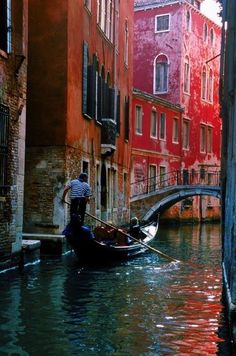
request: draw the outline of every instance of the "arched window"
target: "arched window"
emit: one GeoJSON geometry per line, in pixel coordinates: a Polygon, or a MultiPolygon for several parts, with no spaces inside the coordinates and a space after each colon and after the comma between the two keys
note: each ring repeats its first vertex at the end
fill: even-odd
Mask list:
{"type": "Polygon", "coordinates": [[[204,66],[202,73],[202,99],[204,99],[205,101],[206,97],[206,88],[207,80],[206,73],[206,69],[204,66]]]}
{"type": "Polygon", "coordinates": [[[206,23],[204,25],[204,32],[203,36],[204,38],[204,42],[208,43],[207,42],[208,34],[208,27],[206,23]]]}
{"type": "Polygon", "coordinates": [[[190,91],[190,72],[189,57],[187,56],[185,57],[184,66],[184,91],[185,93],[189,93],[190,91]]]}
{"type": "Polygon", "coordinates": [[[168,90],[168,57],[163,54],[161,54],[157,56],[154,61],[154,93],[166,93],[168,90]]]}
{"type": "Polygon", "coordinates": [[[213,100],[213,74],[212,69],[209,70],[208,81],[208,94],[207,98],[209,102],[212,102],[213,100]]]}
{"type": "Polygon", "coordinates": [[[211,27],[210,34],[210,43],[213,48],[214,45],[214,31],[211,27]]]}
{"type": "Polygon", "coordinates": [[[187,31],[190,31],[191,29],[191,15],[189,10],[187,10],[186,15],[186,27],[187,31]]]}

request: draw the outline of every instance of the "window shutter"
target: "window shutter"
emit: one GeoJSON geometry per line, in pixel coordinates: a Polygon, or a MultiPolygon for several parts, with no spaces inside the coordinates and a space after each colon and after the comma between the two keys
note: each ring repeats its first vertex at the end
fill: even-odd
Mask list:
{"type": "Polygon", "coordinates": [[[0,49],[5,50],[3,51],[7,52],[7,1],[5,0],[0,0],[0,49]]]}
{"type": "Polygon", "coordinates": [[[130,139],[129,138],[129,97],[126,97],[125,100],[125,124],[124,128],[125,130],[124,135],[126,140],[130,139]]]}
{"type": "Polygon", "coordinates": [[[96,96],[96,73],[97,61],[96,56],[94,56],[92,65],[89,65],[88,68],[88,93],[87,97],[88,115],[93,118],[95,117],[96,96]]]}
{"type": "Polygon", "coordinates": [[[116,121],[117,133],[120,134],[120,91],[118,91],[117,100],[117,104],[116,117],[116,121]]]}
{"type": "Polygon", "coordinates": [[[115,103],[115,89],[111,88],[109,88],[109,117],[113,119],[114,120],[115,120],[114,113],[115,105],[114,107],[115,103]]]}
{"type": "Polygon", "coordinates": [[[102,115],[102,79],[100,75],[98,78],[98,86],[97,91],[98,89],[98,94],[97,111],[97,121],[101,123],[102,115]]]}
{"type": "Polygon", "coordinates": [[[109,88],[107,83],[105,83],[104,86],[104,116],[102,117],[107,118],[109,117],[109,88]]]}
{"type": "Polygon", "coordinates": [[[82,110],[83,114],[88,114],[88,66],[89,58],[88,45],[85,41],[83,44],[83,78],[82,83],[83,87],[82,92],[82,110]]]}

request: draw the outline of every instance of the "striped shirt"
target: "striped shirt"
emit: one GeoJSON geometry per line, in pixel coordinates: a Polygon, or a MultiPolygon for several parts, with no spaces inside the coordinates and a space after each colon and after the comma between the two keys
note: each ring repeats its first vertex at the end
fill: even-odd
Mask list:
{"type": "Polygon", "coordinates": [[[89,184],[86,182],[81,181],[78,179],[74,179],[76,180],[73,180],[68,183],[68,187],[71,189],[70,193],[70,197],[71,199],[85,197],[89,197],[91,194],[91,190],[89,184]]]}

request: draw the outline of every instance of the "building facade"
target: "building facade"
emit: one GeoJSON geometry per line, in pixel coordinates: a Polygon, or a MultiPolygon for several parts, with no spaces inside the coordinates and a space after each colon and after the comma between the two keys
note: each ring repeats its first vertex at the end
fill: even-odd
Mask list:
{"type": "Polygon", "coordinates": [[[235,214],[236,190],[236,174],[235,163],[236,141],[235,129],[236,119],[236,83],[235,79],[236,71],[236,33],[235,29],[236,17],[236,3],[231,1],[221,1],[223,8],[223,16],[222,37],[225,41],[222,41],[221,64],[221,102],[223,122],[222,139],[222,217],[223,267],[223,276],[225,289],[225,293],[233,339],[236,343],[236,248],[235,214]]]}
{"type": "Polygon", "coordinates": [[[24,227],[26,232],[54,233],[62,230],[68,219],[68,205],[61,205],[61,197],[65,183],[70,179],[74,179],[83,171],[88,173],[92,194],[88,210],[105,220],[112,220],[117,224],[129,220],[129,174],[130,158],[129,117],[131,112],[132,79],[133,1],[120,2],[116,0],[106,1],[56,0],[52,2],[43,2],[37,0],[29,3],[29,52],[28,87],[29,88],[26,137],[26,172],[24,218],[24,227]]]}
{"type": "MultiPolygon", "coordinates": [[[[181,172],[186,178],[186,182],[199,177],[208,184],[218,184],[220,168],[221,133],[221,122],[219,108],[219,61],[221,36],[220,27],[201,13],[201,1],[147,0],[136,0],[135,5],[134,34],[134,87],[156,96],[182,108],[181,129],[181,162],[180,166],[181,172]]],[[[188,215],[204,220],[220,214],[218,199],[210,197],[197,197],[192,201],[188,201],[188,215]],[[193,206],[197,207],[193,213],[193,206]]],[[[171,138],[173,130],[167,133],[171,138]]]]}
{"type": "Polygon", "coordinates": [[[178,106],[172,104],[168,101],[134,88],[133,95],[132,145],[131,164],[131,197],[149,191],[149,192],[166,185],[165,178],[167,172],[175,172],[181,169],[181,128],[180,126],[182,114],[182,109],[178,106]],[[172,131],[172,135],[168,134],[172,131]]]}
{"type": "Polygon", "coordinates": [[[25,134],[26,112],[26,87],[27,65],[27,36],[28,0],[1,0],[0,3],[0,109],[0,269],[8,267],[17,262],[21,250],[23,217],[24,168],[25,134]]]}

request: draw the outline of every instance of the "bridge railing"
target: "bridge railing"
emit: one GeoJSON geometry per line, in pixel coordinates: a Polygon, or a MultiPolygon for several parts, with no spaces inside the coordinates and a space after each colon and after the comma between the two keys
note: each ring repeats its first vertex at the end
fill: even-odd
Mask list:
{"type": "Polygon", "coordinates": [[[177,170],[151,177],[131,183],[131,198],[144,194],[152,193],[167,187],[181,185],[209,185],[216,186],[220,185],[220,171],[209,171],[204,169],[200,169],[199,171],[193,170],[195,169],[190,170],[184,169],[183,171],[177,170]]]}

